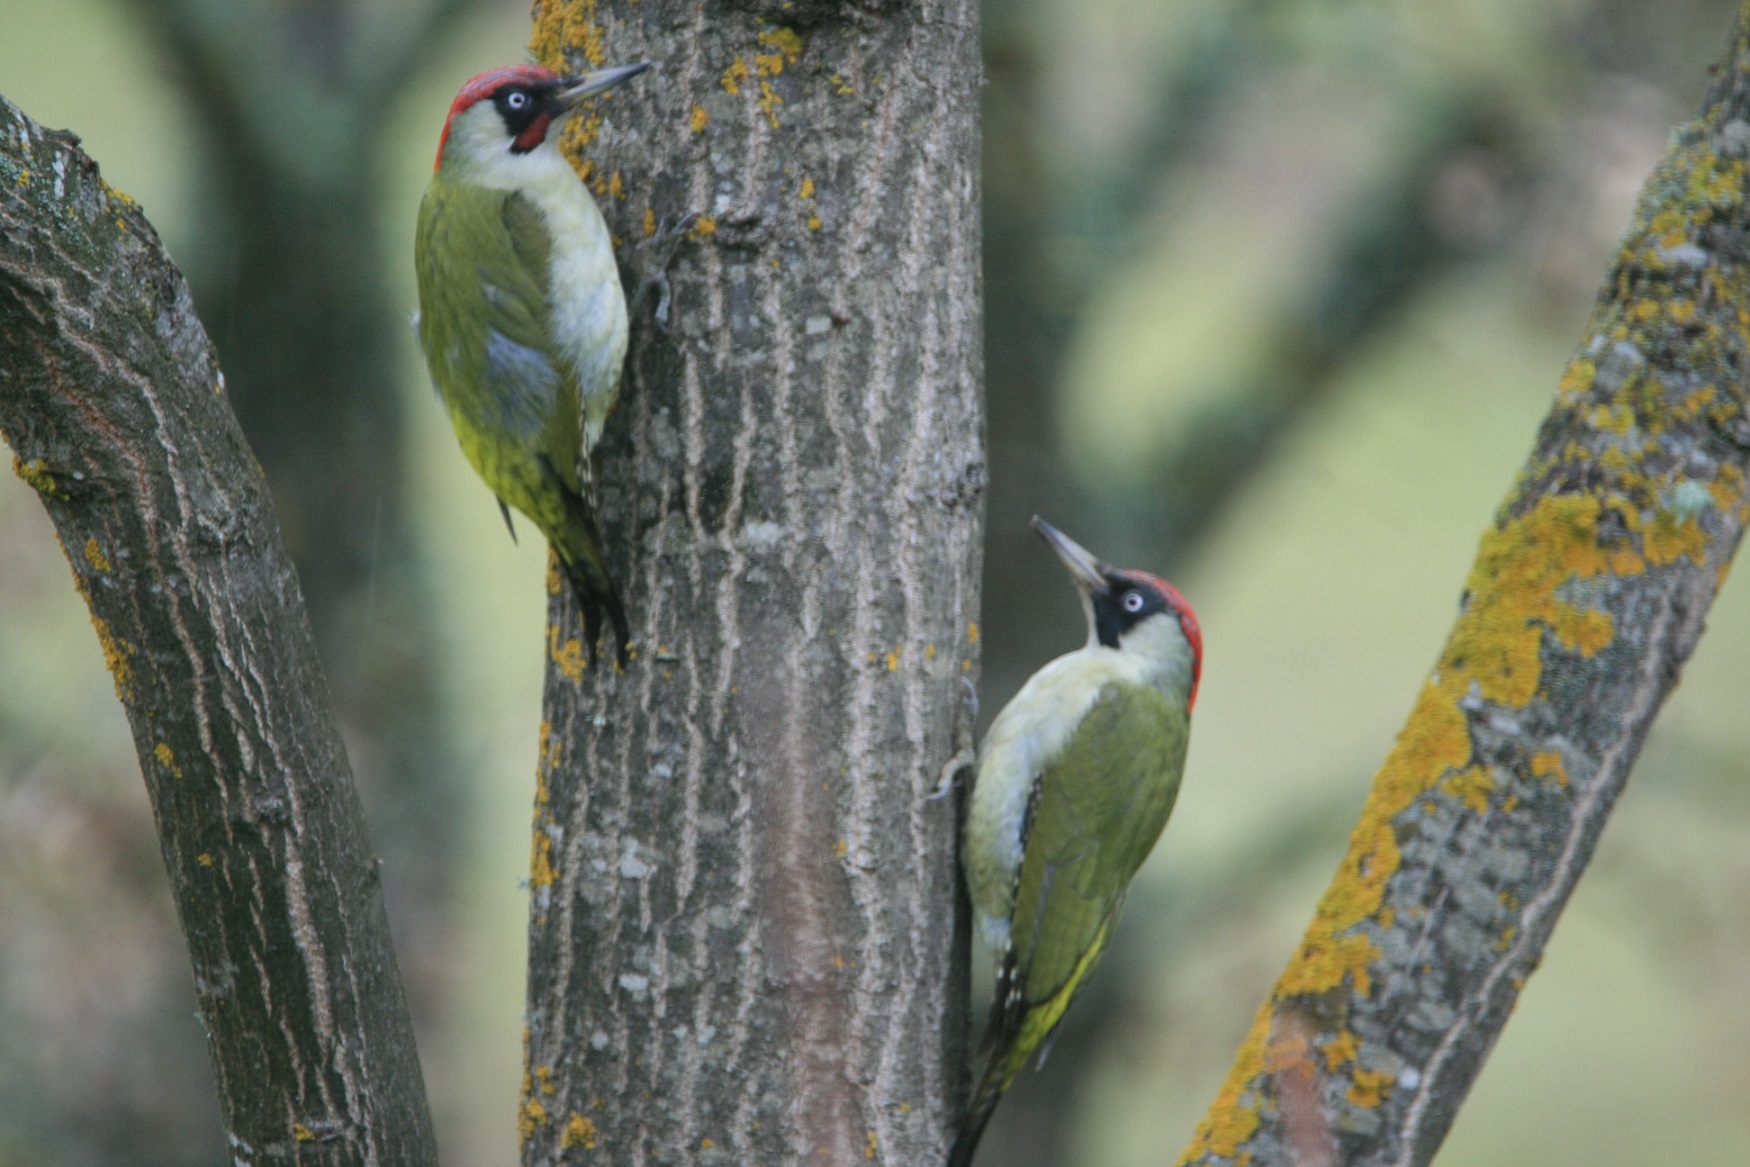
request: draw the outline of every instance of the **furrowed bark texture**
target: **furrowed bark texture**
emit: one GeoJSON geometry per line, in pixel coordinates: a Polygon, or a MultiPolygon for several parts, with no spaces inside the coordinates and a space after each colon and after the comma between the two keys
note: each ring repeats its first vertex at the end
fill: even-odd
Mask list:
{"type": "Polygon", "coordinates": [[[1257,1017],[1227,1082],[1182,1160],[1185,1164],[1347,1164],[1416,1167],[1432,1160],[1583,871],[1653,719],[1693,648],[1750,515],[1750,430],[1745,381],[1750,355],[1750,215],[1745,169],[1750,156],[1750,5],[1699,118],[1683,128],[1644,191],[1631,229],[1524,471],[1483,540],[1453,633],[1372,790],[1346,856],[1295,956],[1257,1017]]]}
{"type": "Polygon", "coordinates": [[[636,278],[650,273],[662,223],[702,215],[674,259],[669,333],[637,313],[625,395],[597,458],[613,566],[625,586],[639,652],[626,672],[586,669],[569,596],[555,604],[533,849],[527,1086],[520,1116],[525,1164],[572,1162],[587,1151],[612,1163],[921,1164],[941,1156],[963,1099],[965,925],[956,890],[953,799],[925,800],[971,730],[963,679],[973,676],[984,464],[981,443],[976,9],[970,0],[874,4],[691,4],[677,0],[551,1],[536,6],[536,54],[551,65],[656,60],[658,68],[612,95],[570,135],[636,278]]]}
{"type": "Polygon", "coordinates": [[[436,1157],[411,1029],[361,812],[292,570],[256,463],[224,398],[222,377],[183,282],[138,207],[107,186],[71,137],[50,134],[0,99],[0,428],[17,456],[14,468],[41,496],[69,558],[132,729],[190,955],[235,1163],[433,1164],[436,1157]]]}

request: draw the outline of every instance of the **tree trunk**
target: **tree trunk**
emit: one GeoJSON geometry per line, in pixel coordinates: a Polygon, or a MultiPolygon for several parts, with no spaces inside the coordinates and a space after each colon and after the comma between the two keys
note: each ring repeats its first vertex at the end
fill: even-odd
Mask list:
{"type": "MultiPolygon", "coordinates": [[[[587,668],[569,595],[555,599],[533,845],[527,1071],[520,1121],[525,1164],[570,1162],[581,1147],[620,1163],[921,1164],[944,1153],[964,1098],[966,927],[956,888],[954,800],[925,800],[971,732],[965,679],[975,676],[983,457],[981,443],[976,9],[971,0],[699,6],[674,0],[550,1],[536,5],[535,51],[547,64],[658,61],[652,73],[613,95],[569,137],[619,239],[634,245],[690,212],[701,216],[674,260],[669,331],[637,312],[625,394],[596,459],[612,559],[633,615],[637,655],[626,671],[587,668]]],[[[621,251],[634,276],[652,276],[657,244],[621,251]]]]}
{"type": "Polygon", "coordinates": [[[1643,192],[1634,222],[1525,470],[1483,540],[1454,631],[1373,789],[1346,856],[1297,953],[1258,1016],[1226,1084],[1181,1162],[1189,1164],[1338,1164],[1419,1167],[1433,1159],[1588,860],[1656,712],[1676,682],[1750,517],[1750,427],[1743,370],[1750,361],[1750,214],[1745,177],[1750,141],[1750,8],[1748,4],[1699,119],[1685,126],[1643,192]]]}
{"type": "Polygon", "coordinates": [[[0,99],[0,375],[0,421],[21,477],[37,490],[58,530],[131,725],[189,952],[235,1163],[431,1164],[436,1155],[407,1010],[388,931],[377,870],[293,572],[257,467],[225,399],[223,380],[184,283],[136,205],[105,185],[69,136],[48,134],[0,99]]]}

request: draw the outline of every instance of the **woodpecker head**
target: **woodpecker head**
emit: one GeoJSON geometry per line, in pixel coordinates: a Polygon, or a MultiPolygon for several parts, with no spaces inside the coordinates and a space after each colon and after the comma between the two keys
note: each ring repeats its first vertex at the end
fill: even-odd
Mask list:
{"type": "Polygon", "coordinates": [[[556,131],[585,99],[599,94],[648,69],[648,62],[571,76],[561,75],[545,67],[529,64],[502,67],[477,75],[463,86],[453,102],[442,135],[434,168],[443,172],[452,168],[491,172],[516,169],[518,161],[557,141],[556,131]]]}
{"type": "Polygon", "coordinates": [[[1170,583],[1145,572],[1112,568],[1039,517],[1032,519],[1032,526],[1055,552],[1069,572],[1081,596],[1090,627],[1089,647],[1097,645],[1116,651],[1140,653],[1166,666],[1183,665],[1189,668],[1188,709],[1195,704],[1201,669],[1202,641],[1199,623],[1189,603],[1170,583]]]}

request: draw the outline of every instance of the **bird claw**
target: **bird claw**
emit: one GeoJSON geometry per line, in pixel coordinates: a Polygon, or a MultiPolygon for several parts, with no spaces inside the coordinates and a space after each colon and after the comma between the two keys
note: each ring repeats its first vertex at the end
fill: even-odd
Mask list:
{"type": "Polygon", "coordinates": [[[956,719],[956,735],[961,744],[958,750],[943,767],[936,786],[929,795],[925,796],[925,801],[937,801],[951,793],[960,774],[976,767],[977,757],[973,739],[972,728],[977,719],[979,706],[976,688],[968,677],[962,675],[959,679],[964,689],[963,702],[970,710],[970,717],[956,719]]]}
{"type": "Polygon", "coordinates": [[[972,768],[976,760],[975,754],[969,749],[961,749],[943,766],[938,783],[931,793],[925,796],[925,802],[937,801],[951,793],[960,773],[972,768]]]}

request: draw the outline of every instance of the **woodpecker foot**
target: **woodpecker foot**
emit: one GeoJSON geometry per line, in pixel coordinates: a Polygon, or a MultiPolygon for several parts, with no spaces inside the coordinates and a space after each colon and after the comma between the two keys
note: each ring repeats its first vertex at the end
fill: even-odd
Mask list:
{"type": "Polygon", "coordinates": [[[936,787],[925,797],[925,801],[936,801],[950,794],[960,773],[972,769],[976,761],[976,754],[971,749],[961,749],[943,767],[936,787]]]}
{"type": "Polygon", "coordinates": [[[976,722],[979,712],[980,706],[976,688],[972,681],[969,677],[963,675],[958,678],[966,691],[965,702],[970,707],[970,721],[976,722]]]}
{"type": "Polygon", "coordinates": [[[977,760],[973,730],[978,714],[979,704],[976,689],[969,677],[961,676],[959,680],[964,689],[963,702],[970,714],[956,716],[956,736],[959,746],[955,754],[942,769],[937,786],[924,800],[937,801],[951,792],[960,773],[973,769],[977,760]]]}
{"type": "Polygon", "coordinates": [[[655,299],[653,318],[659,330],[666,336],[669,331],[671,295],[668,273],[681,244],[685,242],[700,217],[697,212],[690,212],[671,222],[665,219],[652,236],[639,245],[640,253],[650,257],[642,266],[646,273],[633,294],[629,315],[636,316],[651,297],[655,299]]]}

